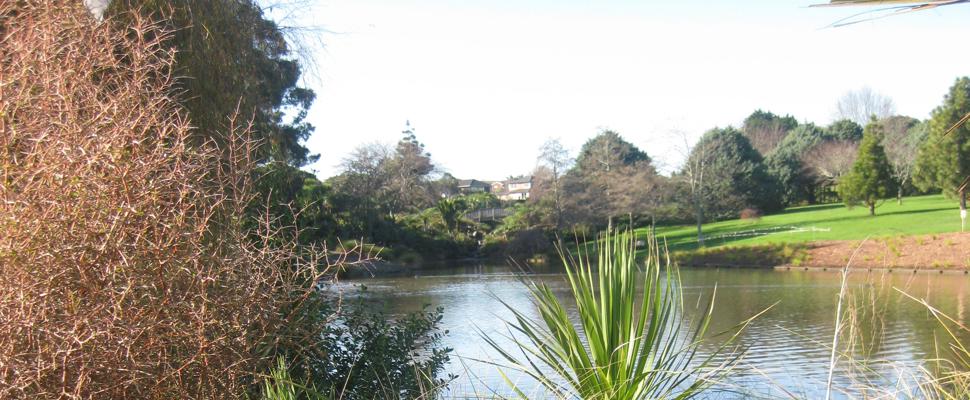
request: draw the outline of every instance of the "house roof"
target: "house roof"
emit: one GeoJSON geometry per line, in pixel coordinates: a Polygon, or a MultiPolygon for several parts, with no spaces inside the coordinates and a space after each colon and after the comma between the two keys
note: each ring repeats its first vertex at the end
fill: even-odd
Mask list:
{"type": "Polygon", "coordinates": [[[532,182],[532,176],[521,176],[523,177],[514,178],[509,180],[509,184],[530,183],[532,182]]]}
{"type": "Polygon", "coordinates": [[[473,179],[467,180],[458,180],[458,188],[467,187],[489,187],[490,185],[489,183],[473,179]]]}

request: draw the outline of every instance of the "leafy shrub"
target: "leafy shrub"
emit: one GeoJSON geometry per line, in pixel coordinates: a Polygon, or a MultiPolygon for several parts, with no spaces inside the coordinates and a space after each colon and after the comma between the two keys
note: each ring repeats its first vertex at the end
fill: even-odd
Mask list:
{"type": "Polygon", "coordinates": [[[725,246],[673,253],[674,258],[680,265],[689,266],[752,267],[772,267],[787,264],[799,265],[808,260],[808,253],[804,245],[794,244],[766,244],[751,246],[725,246]]]}
{"type": "Polygon", "coordinates": [[[540,229],[528,229],[515,232],[506,249],[507,254],[514,257],[524,257],[529,258],[536,255],[547,254],[553,252],[553,247],[552,242],[545,232],[540,229]]]}
{"type": "Polygon", "coordinates": [[[423,260],[422,256],[418,253],[413,251],[403,251],[396,259],[396,260],[407,265],[416,265],[421,264],[423,260]]]}
{"type": "Polygon", "coordinates": [[[449,359],[450,348],[440,348],[438,344],[447,331],[441,331],[439,326],[442,318],[443,308],[412,313],[395,320],[390,319],[380,310],[381,306],[366,302],[366,287],[362,286],[360,294],[355,303],[346,308],[347,312],[341,314],[339,320],[329,325],[324,331],[319,352],[326,355],[313,366],[310,381],[317,387],[330,389],[336,398],[352,400],[380,398],[384,399],[413,398],[436,391],[446,384],[447,380],[438,377],[449,359]]]}

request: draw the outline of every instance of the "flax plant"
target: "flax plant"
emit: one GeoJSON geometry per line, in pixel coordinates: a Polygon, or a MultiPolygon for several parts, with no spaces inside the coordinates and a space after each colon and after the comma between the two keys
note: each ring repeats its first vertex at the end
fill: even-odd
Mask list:
{"type": "MultiPolygon", "coordinates": [[[[541,281],[528,283],[541,320],[536,321],[505,303],[514,316],[514,321],[510,321],[512,349],[506,349],[493,337],[482,333],[486,342],[504,358],[507,367],[530,376],[555,397],[605,400],[691,398],[705,391],[736,364],[742,352],[735,349],[725,356],[725,351],[750,319],[737,326],[737,330],[725,343],[706,356],[698,356],[699,346],[707,336],[714,305],[713,294],[696,321],[686,317],[679,273],[666,251],[662,251],[656,240],[651,237],[643,270],[637,267],[635,237],[630,231],[607,234],[600,240],[593,262],[588,249],[573,258],[560,249],[571,293],[575,300],[578,320],[576,325],[551,288],[541,281]]],[[[507,382],[519,397],[528,396],[503,373],[507,382]]]]}

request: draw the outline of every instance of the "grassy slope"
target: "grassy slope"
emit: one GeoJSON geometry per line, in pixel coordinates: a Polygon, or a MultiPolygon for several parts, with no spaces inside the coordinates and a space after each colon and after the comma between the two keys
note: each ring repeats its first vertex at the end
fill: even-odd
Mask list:
{"type": "MultiPolygon", "coordinates": [[[[730,220],[707,224],[703,227],[708,246],[795,243],[823,240],[858,240],[869,236],[873,237],[954,232],[961,230],[957,201],[944,198],[941,194],[904,198],[903,205],[899,205],[892,199],[876,209],[876,217],[870,217],[865,207],[857,207],[850,210],[840,204],[812,206],[791,208],[782,213],[766,216],[759,221],[730,220]],[[797,232],[792,231],[800,228],[821,230],[797,232]]],[[[657,227],[657,237],[666,238],[671,250],[690,250],[696,248],[696,226],[657,227]]],[[[645,233],[648,228],[640,228],[637,233],[645,233]]]]}

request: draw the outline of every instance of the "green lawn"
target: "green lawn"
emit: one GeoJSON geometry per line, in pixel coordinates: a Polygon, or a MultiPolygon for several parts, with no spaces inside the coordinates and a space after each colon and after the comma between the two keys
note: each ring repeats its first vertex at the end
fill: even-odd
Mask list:
{"type": "MultiPolygon", "coordinates": [[[[894,200],[889,200],[876,209],[876,216],[870,217],[865,207],[857,207],[850,210],[841,204],[822,205],[790,208],[783,212],[763,217],[760,221],[742,220],[732,220],[706,224],[703,227],[707,246],[794,243],[822,240],[856,240],[868,237],[927,234],[960,231],[960,224],[958,203],[941,195],[905,197],[901,206],[894,200]]],[[[689,250],[697,248],[696,226],[657,227],[657,235],[661,240],[665,238],[671,250],[689,250]]],[[[645,233],[648,228],[639,228],[637,233],[645,233]]]]}

